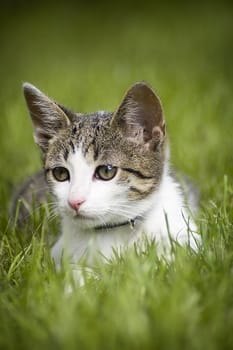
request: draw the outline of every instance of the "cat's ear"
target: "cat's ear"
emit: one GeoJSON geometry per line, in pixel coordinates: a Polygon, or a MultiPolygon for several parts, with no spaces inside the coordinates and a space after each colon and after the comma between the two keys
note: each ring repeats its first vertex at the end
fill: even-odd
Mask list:
{"type": "Polygon", "coordinates": [[[123,100],[113,118],[112,123],[120,127],[125,136],[133,140],[136,142],[145,144],[150,149],[154,149],[160,142],[164,140],[165,134],[165,124],[161,102],[152,89],[144,82],[138,82],[131,87],[127,92],[123,100]]]}
{"type": "Polygon", "coordinates": [[[43,93],[38,89],[32,85],[28,83],[23,83],[23,90],[27,105],[32,121],[34,129],[34,136],[35,142],[39,145],[43,152],[47,152],[49,141],[59,130],[67,128],[70,124],[70,120],[68,116],[62,109],[58,104],[49,98],[43,93]]]}

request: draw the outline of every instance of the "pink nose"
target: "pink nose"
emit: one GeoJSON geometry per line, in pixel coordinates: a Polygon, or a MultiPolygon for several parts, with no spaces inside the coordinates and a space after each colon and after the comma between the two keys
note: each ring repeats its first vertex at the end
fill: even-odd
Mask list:
{"type": "Polygon", "coordinates": [[[76,211],[78,211],[80,206],[86,201],[82,199],[69,199],[68,202],[71,208],[75,210],[76,211]]]}

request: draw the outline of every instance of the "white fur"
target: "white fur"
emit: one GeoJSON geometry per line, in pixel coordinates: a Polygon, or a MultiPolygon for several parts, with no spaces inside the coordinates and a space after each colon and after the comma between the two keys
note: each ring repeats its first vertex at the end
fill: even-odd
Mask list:
{"type": "Polygon", "coordinates": [[[160,188],[147,198],[136,202],[128,201],[126,193],[126,187],[117,183],[118,174],[111,181],[102,181],[94,178],[94,172],[99,163],[88,162],[82,154],[81,150],[77,150],[74,154],[69,155],[66,165],[70,173],[70,181],[58,182],[55,187],[55,194],[58,200],[62,221],[62,235],[52,249],[52,255],[58,265],[64,250],[71,262],[77,262],[85,256],[90,264],[99,253],[108,258],[112,255],[112,247],[118,250],[136,242],[144,235],[154,239],[158,243],[159,247],[166,250],[170,249],[170,236],[181,244],[189,244],[193,249],[197,250],[198,237],[195,233],[196,227],[184,205],[183,197],[176,182],[169,175],[165,168],[160,188]],[[129,225],[112,228],[106,228],[95,233],[93,227],[110,223],[119,223],[142,216],[142,220],[136,220],[134,228],[129,225]],[[80,207],[79,217],[75,216],[75,211],[68,206],[68,198],[81,199],[85,201],[80,207]]]}

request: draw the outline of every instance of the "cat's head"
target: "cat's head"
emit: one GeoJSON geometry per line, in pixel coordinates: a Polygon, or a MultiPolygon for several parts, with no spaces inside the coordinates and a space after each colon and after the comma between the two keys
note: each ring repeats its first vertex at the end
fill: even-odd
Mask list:
{"type": "Polygon", "coordinates": [[[62,215],[67,215],[78,221],[81,217],[91,226],[123,222],[145,214],[151,205],[151,198],[158,189],[163,175],[166,155],[166,147],[165,124],[160,100],[149,86],[142,81],[132,86],[127,92],[115,113],[103,112],[98,112],[91,114],[82,114],[73,112],[49,98],[35,87],[27,83],[23,84],[24,93],[33,124],[35,141],[42,150],[44,166],[49,187],[57,199],[57,203],[62,215]]]}

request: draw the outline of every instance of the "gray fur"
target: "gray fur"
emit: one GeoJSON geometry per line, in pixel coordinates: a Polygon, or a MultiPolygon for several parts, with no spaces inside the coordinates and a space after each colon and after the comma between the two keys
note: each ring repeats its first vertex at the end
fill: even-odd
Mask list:
{"type": "Polygon", "coordinates": [[[18,221],[18,225],[21,226],[25,225],[29,219],[30,215],[32,212],[33,208],[39,209],[41,203],[46,203],[48,199],[49,188],[45,177],[44,171],[40,171],[35,174],[27,179],[15,193],[12,199],[10,210],[10,215],[13,220],[15,216],[16,211],[19,204],[19,210],[17,219],[18,221]],[[19,202],[20,199],[20,204],[19,202]]]}

